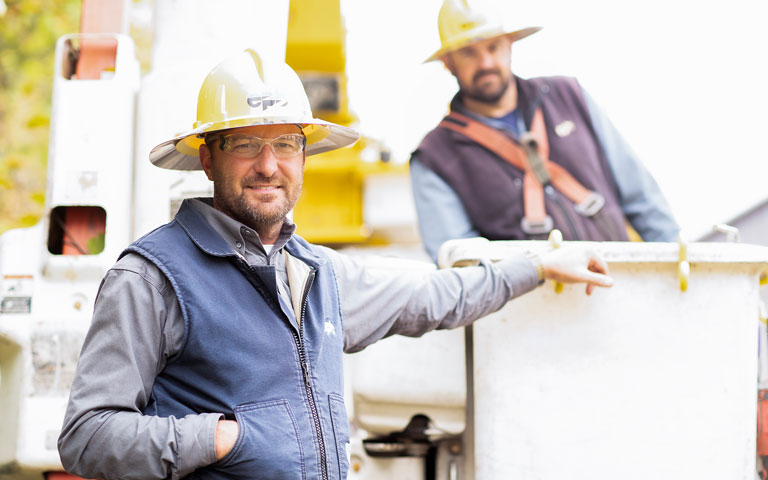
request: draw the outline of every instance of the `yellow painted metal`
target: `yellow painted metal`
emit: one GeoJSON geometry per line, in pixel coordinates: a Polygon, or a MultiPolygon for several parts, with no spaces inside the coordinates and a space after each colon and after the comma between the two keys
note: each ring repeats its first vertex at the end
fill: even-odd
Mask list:
{"type": "Polygon", "coordinates": [[[306,165],[304,183],[301,196],[294,210],[294,221],[297,225],[297,233],[315,243],[328,244],[376,243],[374,232],[364,223],[364,192],[366,178],[373,175],[408,175],[408,164],[393,165],[379,161],[366,162],[362,160],[364,148],[378,149],[368,139],[362,138],[358,143],[349,148],[336,150],[313,157],[306,165]]]}
{"type": "MultiPolygon", "coordinates": [[[[310,77],[330,78],[338,82],[338,108],[333,109],[312,107],[313,112],[316,116],[332,122],[347,125],[356,122],[357,118],[349,111],[346,84],[346,59],[345,42],[346,34],[341,13],[339,0],[291,0],[289,6],[289,16],[286,51],[286,61],[303,80],[310,77]]],[[[313,93],[309,91],[310,101],[313,93]]]]}
{"type": "Polygon", "coordinates": [[[680,232],[678,236],[679,250],[678,276],[680,284],[680,288],[682,292],[686,292],[688,288],[688,284],[690,276],[690,264],[688,260],[688,240],[684,233],[680,232]]]}
{"type": "MultiPolygon", "coordinates": [[[[313,156],[306,164],[302,194],[292,214],[299,234],[311,242],[330,245],[372,243],[377,242],[375,234],[364,222],[364,194],[366,177],[373,175],[408,175],[408,165],[383,162],[378,159],[383,149],[372,139],[363,137],[353,146],[313,156]]],[[[339,0],[290,0],[286,61],[297,73],[304,83],[315,116],[348,127],[358,119],[348,108],[345,41],[346,35],[339,0]]]]}
{"type": "Polygon", "coordinates": [[[629,241],[636,242],[642,242],[643,240],[641,236],[637,232],[629,223],[630,222],[626,222],[626,230],[628,235],[629,241]]]}
{"type": "MultiPolygon", "coordinates": [[[[562,246],[563,239],[561,231],[557,229],[553,229],[550,233],[548,239],[554,249],[560,248],[561,244],[562,246]]],[[[559,294],[563,292],[564,288],[564,284],[560,282],[554,281],[553,282],[554,291],[559,294]]]]}

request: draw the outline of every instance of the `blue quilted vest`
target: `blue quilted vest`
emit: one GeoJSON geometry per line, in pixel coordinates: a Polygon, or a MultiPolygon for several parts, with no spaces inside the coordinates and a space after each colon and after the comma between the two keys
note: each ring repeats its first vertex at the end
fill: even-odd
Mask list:
{"type": "Polygon", "coordinates": [[[343,337],[338,291],[330,262],[319,250],[295,235],[285,246],[290,254],[310,267],[311,273],[303,294],[303,318],[300,329],[292,310],[281,303],[277,290],[275,270],[272,266],[250,267],[186,201],[173,221],[144,236],[125,250],[143,255],[160,268],[174,288],[186,323],[186,339],[182,349],[156,378],[149,403],[143,414],[165,417],[218,411],[239,422],[240,435],[231,452],[221,460],[186,477],[190,479],[345,479],[347,474],[348,421],[344,405],[342,363],[343,337]]]}

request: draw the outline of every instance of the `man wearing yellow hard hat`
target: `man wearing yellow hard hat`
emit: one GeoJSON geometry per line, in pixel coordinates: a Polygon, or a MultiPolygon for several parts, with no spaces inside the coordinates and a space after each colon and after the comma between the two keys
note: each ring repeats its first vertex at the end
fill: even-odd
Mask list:
{"type": "Polygon", "coordinates": [[[501,307],[509,300],[535,288],[544,278],[586,283],[588,294],[594,286],[611,286],[602,259],[582,249],[560,249],[537,258],[522,257],[458,269],[437,270],[421,262],[418,268],[375,267],[299,238],[287,216],[300,194],[306,157],[354,143],[357,131],[314,118],[298,76],[280,59],[269,59],[249,49],[222,62],[211,71],[200,89],[196,122],[191,130],[152,149],[150,160],[159,167],[186,170],[203,170],[214,186],[213,198],[185,199],[174,219],[131,244],[105,276],[95,304],[92,323],[82,349],[58,446],[62,463],[68,471],[86,478],[191,479],[345,479],[348,467],[349,425],[344,403],[342,353],[358,351],[380,339],[395,334],[418,336],[433,329],[461,327],[501,307]]]}
{"type": "Polygon", "coordinates": [[[505,28],[489,4],[471,0],[445,0],[437,18],[442,47],[426,61],[441,61],[457,80],[459,91],[450,104],[450,112],[435,129],[427,134],[411,157],[411,175],[421,234],[428,253],[435,259],[439,246],[448,239],[481,236],[494,240],[544,239],[553,228],[561,231],[566,240],[627,240],[627,222],[646,241],[675,241],[678,228],[665,199],[651,175],[640,163],[617,131],[575,79],[564,77],[520,78],[511,72],[511,44],[540,31],[539,27],[505,28]]]}

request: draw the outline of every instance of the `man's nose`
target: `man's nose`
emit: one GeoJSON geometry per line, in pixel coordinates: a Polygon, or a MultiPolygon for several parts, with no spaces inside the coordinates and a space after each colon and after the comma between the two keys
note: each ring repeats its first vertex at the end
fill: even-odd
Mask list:
{"type": "Polygon", "coordinates": [[[269,144],[262,145],[261,151],[258,154],[253,163],[253,169],[258,173],[266,177],[270,177],[274,175],[278,169],[278,160],[269,144]]]}
{"type": "Polygon", "coordinates": [[[487,51],[481,51],[479,57],[479,67],[484,70],[487,69],[491,69],[495,68],[495,60],[493,54],[487,51]]]}

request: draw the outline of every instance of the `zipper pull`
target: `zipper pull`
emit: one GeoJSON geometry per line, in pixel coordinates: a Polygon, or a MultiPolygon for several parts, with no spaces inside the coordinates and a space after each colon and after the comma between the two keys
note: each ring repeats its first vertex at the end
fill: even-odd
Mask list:
{"type": "Polygon", "coordinates": [[[309,371],[309,367],[308,363],[302,361],[301,365],[305,382],[307,386],[310,386],[311,384],[309,371]]]}

